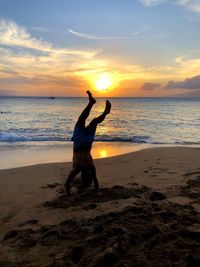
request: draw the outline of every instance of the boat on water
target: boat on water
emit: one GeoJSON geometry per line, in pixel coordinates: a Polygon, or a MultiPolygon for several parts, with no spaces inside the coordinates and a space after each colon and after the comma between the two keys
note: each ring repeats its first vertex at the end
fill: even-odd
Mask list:
{"type": "Polygon", "coordinates": [[[53,96],[49,97],[49,99],[56,99],[54,98],[56,97],[53,96]]]}

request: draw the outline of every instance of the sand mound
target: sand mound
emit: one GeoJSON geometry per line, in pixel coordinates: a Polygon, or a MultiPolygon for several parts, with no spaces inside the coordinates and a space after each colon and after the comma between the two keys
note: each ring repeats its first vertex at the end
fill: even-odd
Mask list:
{"type": "Polygon", "coordinates": [[[139,186],[138,184],[134,183],[133,183],[131,187],[127,188],[120,186],[117,185],[111,188],[104,188],[100,189],[98,193],[94,192],[94,190],[90,189],[82,191],[79,191],[78,194],[74,194],[71,198],[67,198],[65,193],[63,189],[62,188],[59,190],[59,194],[57,198],[51,201],[44,202],[44,206],[48,207],[57,208],[65,208],[77,206],[80,206],[84,208],[87,204],[93,204],[94,207],[96,202],[97,203],[101,203],[113,200],[127,199],[133,197],[138,198],[145,193],[148,193],[149,191],[148,187],[144,186],[139,186]]]}
{"type": "Polygon", "coordinates": [[[200,203],[200,171],[196,172],[186,173],[185,176],[191,178],[187,180],[186,179],[186,184],[182,186],[181,187],[181,192],[182,194],[187,196],[192,199],[196,201],[194,202],[200,203]]]}
{"type": "Polygon", "coordinates": [[[7,232],[3,239],[3,243],[13,254],[12,261],[0,261],[0,266],[44,266],[48,267],[81,266],[100,266],[98,267],[123,266],[200,266],[200,232],[196,226],[200,223],[198,216],[191,206],[183,206],[169,202],[165,199],[164,195],[158,192],[154,192],[150,189],[144,186],[139,186],[135,184],[128,188],[120,186],[115,186],[111,188],[104,188],[97,194],[89,190],[73,197],[68,200],[61,189],[59,195],[53,200],[44,204],[45,207],[53,209],[64,208],[67,212],[69,208],[73,206],[82,208],[87,206],[95,210],[100,203],[115,200],[120,201],[129,198],[137,198],[138,200],[135,205],[125,207],[118,211],[108,212],[90,219],[83,219],[79,221],[74,219],[64,221],[55,225],[40,225],[37,220],[28,221],[11,231],[7,232]]]}

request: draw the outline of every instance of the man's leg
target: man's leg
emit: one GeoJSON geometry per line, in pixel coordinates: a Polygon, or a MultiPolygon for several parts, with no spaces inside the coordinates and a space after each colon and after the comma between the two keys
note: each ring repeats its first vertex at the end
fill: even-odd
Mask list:
{"type": "Polygon", "coordinates": [[[97,179],[96,170],[95,166],[93,165],[89,168],[91,168],[92,178],[92,179],[94,183],[95,191],[98,192],[99,190],[99,184],[97,179]]]}
{"type": "Polygon", "coordinates": [[[84,109],[79,117],[77,122],[76,125],[77,126],[82,125],[80,126],[85,126],[85,122],[90,113],[91,109],[96,102],[96,101],[93,97],[91,92],[89,91],[87,91],[88,96],[89,98],[89,102],[85,109],[84,109]]]}
{"type": "Polygon", "coordinates": [[[81,182],[82,188],[85,188],[89,187],[92,183],[92,173],[89,167],[85,166],[87,167],[82,168],[81,173],[81,182]]]}
{"type": "Polygon", "coordinates": [[[99,185],[96,174],[96,169],[94,165],[88,165],[90,166],[85,166],[82,170],[82,177],[81,175],[82,182],[80,186],[79,185],[79,189],[81,189],[82,190],[87,188],[91,186],[92,182],[94,182],[95,191],[98,192],[99,188],[99,185]],[[85,174],[85,178],[84,176],[85,174]]]}
{"type": "Polygon", "coordinates": [[[88,128],[95,128],[96,130],[97,125],[102,122],[104,121],[105,117],[109,114],[111,109],[111,105],[110,101],[107,100],[106,103],[105,109],[103,113],[99,116],[93,119],[88,126],[88,128]]]}
{"type": "Polygon", "coordinates": [[[80,169],[78,168],[74,168],[69,174],[67,179],[65,183],[65,187],[68,198],[70,195],[70,186],[72,181],[75,177],[80,171],[80,169]]]}

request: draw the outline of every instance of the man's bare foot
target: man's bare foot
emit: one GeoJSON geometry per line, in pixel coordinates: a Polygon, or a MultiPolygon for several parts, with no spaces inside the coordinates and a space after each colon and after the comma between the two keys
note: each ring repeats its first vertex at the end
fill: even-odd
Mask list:
{"type": "Polygon", "coordinates": [[[107,114],[109,114],[111,109],[111,102],[107,100],[106,99],[106,104],[104,112],[107,114]]]}
{"type": "Polygon", "coordinates": [[[89,90],[85,93],[87,93],[89,97],[89,102],[93,104],[97,103],[96,102],[96,101],[92,95],[92,94],[89,90]]]}

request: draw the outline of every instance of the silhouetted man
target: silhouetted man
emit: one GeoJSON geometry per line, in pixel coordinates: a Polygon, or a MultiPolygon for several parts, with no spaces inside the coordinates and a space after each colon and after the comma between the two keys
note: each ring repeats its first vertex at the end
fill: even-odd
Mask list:
{"type": "Polygon", "coordinates": [[[73,168],[68,177],[65,183],[65,187],[67,195],[70,196],[70,185],[75,176],[81,171],[82,183],[82,187],[85,188],[91,185],[92,181],[94,182],[95,189],[98,193],[99,186],[96,174],[96,169],[94,165],[93,159],[90,152],[91,152],[92,144],[93,143],[96,130],[98,124],[102,122],[105,119],[106,115],[110,113],[111,108],[111,104],[107,99],[104,112],[100,116],[95,118],[90,122],[88,126],[85,126],[86,120],[89,115],[92,108],[96,101],[93,97],[90,91],[87,92],[89,98],[89,102],[88,104],[79,117],[74,129],[73,138],[72,136],[73,144],[73,168]]]}

